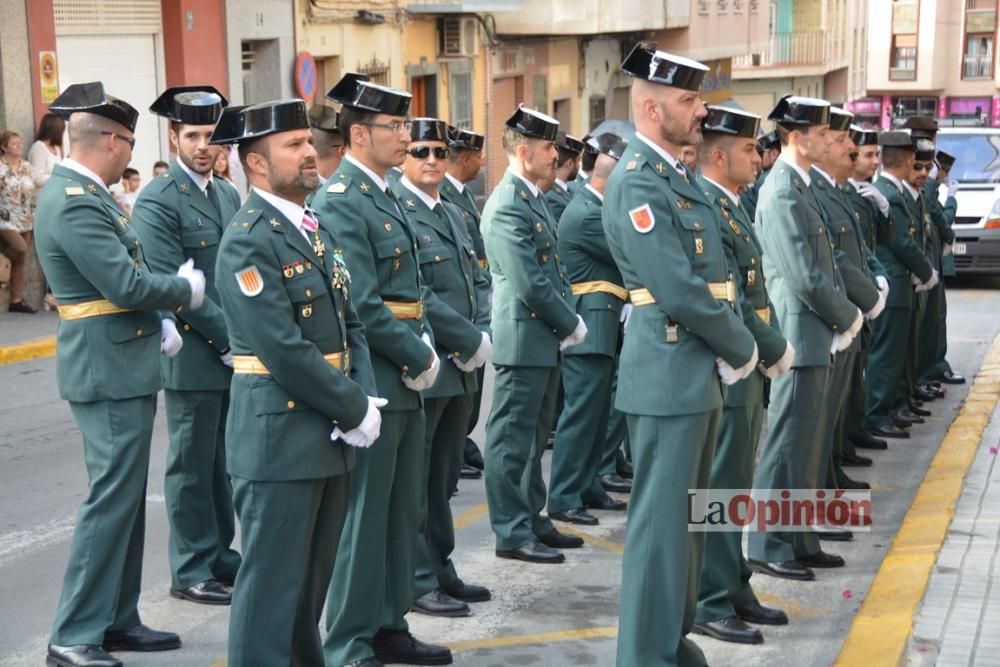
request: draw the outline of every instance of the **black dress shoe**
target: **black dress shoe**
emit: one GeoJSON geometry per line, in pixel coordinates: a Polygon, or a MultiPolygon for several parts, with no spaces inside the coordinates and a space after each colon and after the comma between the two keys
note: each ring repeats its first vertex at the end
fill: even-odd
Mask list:
{"type": "Polygon", "coordinates": [[[803,565],[815,568],[835,568],[845,566],[845,561],[841,556],[825,552],[821,550],[813,554],[797,557],[796,560],[803,565]]]}
{"type": "Polygon", "coordinates": [[[858,454],[843,453],[840,462],[841,466],[846,467],[870,467],[873,463],[872,459],[858,454]]]}
{"type": "Polygon", "coordinates": [[[939,377],[940,381],[946,384],[958,385],[966,383],[966,379],[961,375],[952,371],[947,371],[939,377]]]}
{"type": "MultiPolygon", "coordinates": [[[[908,432],[894,424],[890,424],[885,426],[870,429],[870,433],[881,438],[904,439],[910,438],[910,434],[908,432]]],[[[856,446],[861,446],[856,443],[856,446]]]]}
{"type": "Polygon", "coordinates": [[[931,411],[924,408],[918,406],[913,402],[911,401],[909,411],[918,416],[923,417],[928,417],[932,415],[931,411]]]}
{"type": "Polygon", "coordinates": [[[624,478],[617,474],[609,474],[599,476],[599,481],[601,485],[606,491],[624,493],[630,493],[632,488],[632,482],[624,478]]]}
{"type": "Polygon", "coordinates": [[[592,526],[600,524],[598,518],[592,515],[582,508],[569,509],[571,510],[551,512],[548,515],[551,519],[567,523],[592,526]]]}
{"type": "Polygon", "coordinates": [[[486,587],[472,584],[468,584],[457,578],[454,582],[442,588],[447,594],[456,599],[465,602],[484,602],[491,600],[491,593],[486,587]]]}
{"type": "Polygon", "coordinates": [[[863,490],[870,489],[869,483],[861,480],[855,480],[842,474],[837,476],[837,482],[838,488],[846,490],[863,490]]]}
{"type": "Polygon", "coordinates": [[[810,581],[815,579],[815,576],[811,569],[795,560],[776,562],[768,562],[749,560],[752,569],[756,572],[782,578],[804,581],[810,581]]]}
{"type": "Polygon", "coordinates": [[[822,528],[824,529],[814,528],[814,530],[819,540],[830,541],[840,541],[840,542],[853,540],[853,533],[849,530],[822,528]]]}
{"type": "Polygon", "coordinates": [[[417,639],[408,631],[380,629],[372,639],[372,644],[376,659],[386,664],[399,663],[413,665],[447,665],[453,662],[451,651],[447,647],[435,645],[423,642],[417,639]]]}
{"type": "Polygon", "coordinates": [[[617,471],[619,475],[623,478],[631,480],[634,475],[634,468],[632,462],[624,461],[620,466],[619,464],[617,471]]]}
{"type": "Polygon", "coordinates": [[[20,301],[15,303],[13,302],[9,304],[8,311],[29,314],[33,314],[37,312],[33,307],[23,301],[20,301]]]}
{"type": "Polygon", "coordinates": [[[472,466],[467,464],[462,464],[460,471],[460,478],[465,479],[480,479],[482,476],[482,471],[472,466]]]}
{"type": "Polygon", "coordinates": [[[924,393],[928,395],[933,396],[935,400],[946,397],[946,393],[940,384],[936,385],[929,383],[928,384],[920,385],[919,389],[924,393]]]}
{"type": "Polygon", "coordinates": [[[606,511],[623,511],[627,510],[628,504],[624,501],[618,500],[606,495],[601,500],[594,502],[585,502],[585,509],[590,509],[606,511]]]}
{"type": "Polygon", "coordinates": [[[231,602],[232,590],[217,580],[207,580],[198,584],[182,589],[171,589],[170,596],[175,598],[208,605],[229,605],[231,602]]]}
{"type": "Polygon", "coordinates": [[[566,557],[561,553],[537,541],[535,541],[514,549],[504,550],[498,549],[494,552],[498,558],[513,559],[536,563],[551,564],[563,563],[566,557]]]}
{"type": "Polygon", "coordinates": [[[862,431],[849,437],[850,441],[856,448],[860,448],[876,450],[883,450],[887,449],[887,445],[886,441],[874,436],[870,430],[862,430],[862,431]]]}
{"type": "Polygon", "coordinates": [[[435,589],[415,599],[411,607],[413,611],[431,616],[448,617],[461,617],[470,616],[472,612],[468,604],[452,597],[440,589],[435,589]]]}
{"type": "Polygon", "coordinates": [[[891,414],[892,423],[897,427],[902,428],[909,428],[913,426],[915,422],[905,418],[901,412],[891,414]]]}
{"type": "Polygon", "coordinates": [[[174,633],[157,631],[141,624],[126,629],[106,631],[103,640],[103,648],[107,651],[138,651],[143,652],[160,651],[177,649],[181,647],[181,641],[178,635],[174,633]]]}
{"type": "Polygon", "coordinates": [[[123,663],[109,654],[99,646],[93,645],[84,645],[62,646],[49,644],[46,660],[46,665],[53,667],[122,667],[123,663]]]}
{"type": "Polygon", "coordinates": [[[485,464],[483,456],[478,446],[471,438],[467,438],[463,453],[463,462],[481,471],[485,469],[485,464]]]}
{"type": "Polygon", "coordinates": [[[754,600],[750,603],[741,607],[735,607],[736,614],[745,622],[766,625],[784,625],[788,623],[788,618],[785,612],[780,609],[765,606],[757,600],[754,600]]]}
{"type": "Polygon", "coordinates": [[[539,537],[539,541],[546,546],[555,549],[581,548],[585,541],[580,537],[573,535],[568,535],[561,533],[556,529],[553,530],[539,537]]]}
{"type": "Polygon", "coordinates": [[[898,416],[905,420],[911,421],[911,424],[921,424],[925,423],[925,419],[908,408],[906,408],[898,413],[897,412],[898,416]]]}
{"type": "Polygon", "coordinates": [[[691,629],[693,633],[707,636],[726,642],[745,644],[760,644],[764,641],[762,633],[757,629],[749,626],[737,616],[731,616],[723,619],[704,623],[694,623],[691,629]]]}

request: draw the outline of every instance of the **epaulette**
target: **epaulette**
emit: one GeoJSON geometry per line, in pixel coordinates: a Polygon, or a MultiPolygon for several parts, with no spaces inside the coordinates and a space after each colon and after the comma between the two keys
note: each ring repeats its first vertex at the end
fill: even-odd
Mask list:
{"type": "Polygon", "coordinates": [[[331,182],[326,185],[326,191],[328,194],[339,195],[343,195],[349,190],[351,183],[351,178],[341,171],[335,179],[331,179],[331,182]]]}
{"type": "Polygon", "coordinates": [[[160,193],[164,192],[171,185],[176,183],[176,180],[170,176],[169,172],[165,172],[159,176],[155,177],[153,181],[145,187],[153,188],[153,192],[160,193]]]}
{"type": "Polygon", "coordinates": [[[241,229],[247,232],[252,229],[256,222],[263,218],[263,209],[252,208],[238,211],[230,225],[232,229],[241,229]]]}
{"type": "Polygon", "coordinates": [[[635,171],[641,168],[647,161],[644,155],[639,152],[635,152],[630,156],[623,156],[622,160],[625,164],[625,171],[635,171]]]}
{"type": "MultiPolygon", "coordinates": [[[[78,196],[87,194],[87,188],[79,181],[67,177],[65,180],[65,192],[66,196],[78,196]]],[[[95,190],[96,192],[96,186],[91,185],[95,190]]]]}

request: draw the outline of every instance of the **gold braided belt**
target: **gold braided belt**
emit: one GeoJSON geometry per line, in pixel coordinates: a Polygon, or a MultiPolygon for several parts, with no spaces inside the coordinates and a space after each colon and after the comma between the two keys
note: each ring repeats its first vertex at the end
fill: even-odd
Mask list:
{"type": "Polygon", "coordinates": [[[395,318],[400,320],[417,319],[422,319],[424,309],[424,305],[422,301],[410,302],[383,301],[384,305],[392,312],[395,318]]]}
{"type": "MultiPolygon", "coordinates": [[[[721,301],[726,301],[731,304],[735,303],[736,297],[736,286],[734,281],[730,279],[725,282],[711,282],[707,283],[713,297],[714,298],[721,301]]],[[[644,288],[630,290],[629,291],[630,302],[635,306],[651,305],[657,303],[648,289],[644,288]]]]}
{"type": "MultiPolygon", "coordinates": [[[[233,367],[234,373],[240,374],[263,375],[270,375],[270,372],[257,356],[253,355],[233,355],[233,367]]],[[[323,358],[327,363],[341,371],[346,375],[350,370],[350,349],[340,352],[325,354],[323,358]]]]}
{"type": "Polygon", "coordinates": [[[754,309],[757,315],[765,324],[770,325],[771,321],[771,310],[770,306],[767,307],[754,309]]]}
{"type": "Polygon", "coordinates": [[[68,321],[118,314],[122,313],[131,312],[130,309],[120,307],[105,299],[89,301],[74,304],[58,305],[58,312],[61,320],[68,321]]]}
{"type": "Polygon", "coordinates": [[[629,297],[629,291],[623,287],[608,281],[598,280],[596,281],[588,281],[571,284],[571,288],[574,295],[579,295],[597,293],[604,293],[612,295],[623,301],[627,301],[629,297]]]}

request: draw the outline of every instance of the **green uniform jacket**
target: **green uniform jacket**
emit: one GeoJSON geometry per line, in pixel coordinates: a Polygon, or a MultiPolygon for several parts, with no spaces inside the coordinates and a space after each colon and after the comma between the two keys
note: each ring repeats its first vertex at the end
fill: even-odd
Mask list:
{"type": "Polygon", "coordinates": [[[253,190],[226,230],[219,248],[215,280],[228,328],[233,355],[256,355],[269,374],[238,374],[233,375],[227,432],[227,466],[230,474],[244,479],[263,481],[287,481],[334,476],[348,471],[354,463],[351,447],[329,439],[334,426],[345,432],[357,427],[366,415],[369,395],[375,395],[376,390],[364,328],[352,308],[350,278],[335,254],[336,239],[323,228],[317,232],[326,249],[321,259],[297,227],[253,190]],[[254,296],[248,296],[241,287],[236,274],[254,266],[262,289],[254,296]],[[350,375],[328,363],[322,356],[350,349],[350,375]]]}
{"type": "Polygon", "coordinates": [[[441,198],[457,207],[468,230],[469,235],[473,242],[479,265],[488,281],[493,282],[489,269],[489,263],[486,255],[485,246],[480,227],[480,214],[472,193],[467,186],[460,192],[449,179],[445,178],[442,182],[440,188],[440,194],[441,198]]]}
{"type": "Polygon", "coordinates": [[[628,289],[648,289],[656,304],[635,307],[625,334],[620,360],[615,408],[633,415],[664,416],[689,415],[721,408],[724,400],[715,360],[718,356],[737,369],[751,360],[754,341],[733,304],[715,299],[706,283],[725,283],[730,277],[717,216],[697,188],[677,172],[644,140],[633,134],[627,151],[608,179],[603,210],[603,224],[611,251],[628,289]]]}
{"type": "Polygon", "coordinates": [[[567,189],[563,189],[558,183],[553,183],[551,189],[544,195],[545,199],[549,206],[557,225],[560,223],[562,215],[571,200],[571,195],[567,189]]]}
{"type": "Polygon", "coordinates": [[[430,351],[420,338],[420,334],[431,331],[424,319],[397,319],[384,302],[415,302],[433,296],[421,283],[413,233],[402,209],[359,168],[346,158],[324,188],[317,192],[313,202],[322,224],[327,225],[340,243],[346,263],[352,274],[352,303],[365,326],[379,395],[390,401],[383,411],[403,411],[419,409],[422,405],[419,394],[407,388],[400,379],[403,373],[414,379],[430,366],[430,351]]]}
{"type": "Polygon", "coordinates": [[[905,308],[913,308],[914,296],[910,283],[910,273],[914,274],[922,281],[930,280],[933,268],[925,256],[918,236],[920,224],[913,213],[915,204],[909,194],[902,192],[889,178],[878,178],[874,184],[890,203],[890,215],[893,220],[895,232],[892,242],[879,244],[875,254],[888,272],[890,283],[890,291],[886,307],[905,308]]]}
{"type": "MultiPolygon", "coordinates": [[[[613,259],[602,224],[602,201],[590,188],[583,186],[578,189],[560,219],[557,248],[571,284],[598,281],[610,282],[624,289],[621,274],[613,259]]],[[[597,354],[615,358],[618,347],[621,311],[625,301],[604,291],[578,294],[573,298],[577,314],[583,318],[588,330],[584,342],[565,350],[566,355],[597,354]]]]}
{"type": "Polygon", "coordinates": [[[173,275],[153,274],[146,265],[140,238],[112,196],[101,185],[70,169],[57,165],[39,196],[35,216],[35,240],[40,263],[55,297],[62,306],[103,299],[133,312],[61,321],[57,336],[57,379],[61,398],[75,402],[125,399],[154,394],[161,388],[160,361],[160,310],[186,314],[192,294],[187,280],[173,275]]]}
{"type": "Polygon", "coordinates": [[[229,347],[229,339],[214,279],[215,266],[219,244],[225,227],[240,207],[239,195],[234,187],[220,178],[213,179],[213,187],[217,188],[219,212],[175,160],[166,173],[156,178],[142,190],[133,208],[132,222],[143,241],[147,262],[154,271],[165,273],[176,271],[177,267],[190,257],[205,274],[206,282],[205,300],[197,311],[178,314],[178,330],[183,340],[182,350],[173,357],[162,356],[161,363],[165,388],[173,390],[224,390],[229,388],[232,372],[219,358],[229,347]]]}
{"type": "Polygon", "coordinates": [[[754,220],[759,196],[760,190],[765,180],[771,170],[770,168],[761,171],[754,183],[749,185],[746,190],[741,196],[741,206],[745,208],[747,215],[750,220],[754,220]]]}
{"type": "Polygon", "coordinates": [[[534,197],[526,184],[517,176],[507,170],[491,194],[484,209],[482,220],[483,235],[494,281],[492,320],[493,336],[493,363],[498,365],[556,367],[559,360],[559,342],[574,332],[578,322],[575,312],[568,302],[571,297],[571,290],[557,253],[554,222],[542,197],[534,197]]]}
{"type": "Polygon", "coordinates": [[[795,169],[779,158],[760,189],[755,224],[764,254],[764,269],[769,278],[769,293],[779,320],[783,334],[796,350],[794,367],[829,366],[833,333],[847,330],[856,318],[857,308],[848,297],[834,258],[834,248],[814,195],[795,169]]]}
{"type": "Polygon", "coordinates": [[[859,229],[870,254],[869,264],[875,274],[887,276],[888,272],[877,258],[876,253],[879,244],[890,243],[895,235],[895,229],[894,222],[891,216],[884,216],[875,204],[862,196],[851,182],[847,181],[840,186],[858,216],[859,229]]]}
{"type": "Polygon", "coordinates": [[[589,182],[590,177],[584,174],[581,169],[573,180],[567,183],[569,193],[572,198],[583,186],[589,182]]]}
{"type": "Polygon", "coordinates": [[[476,353],[482,342],[482,332],[490,333],[489,286],[479,266],[473,246],[458,210],[450,204],[442,203],[445,219],[441,218],[400,181],[392,189],[402,203],[417,238],[419,264],[422,277],[436,297],[427,303],[426,316],[435,333],[436,350],[441,360],[441,367],[434,385],[422,393],[425,398],[449,397],[474,392],[477,387],[477,373],[461,371],[450,358],[466,362],[476,353]]]}
{"type": "MultiPolygon", "coordinates": [[[[741,298],[740,303],[743,322],[753,335],[758,347],[760,363],[764,368],[772,367],[784,354],[788,343],[780,332],[780,327],[767,293],[762,263],[762,250],[752,224],[741,204],[737,206],[723,190],[703,177],[696,180],[707,198],[721,215],[720,228],[730,270],[737,279],[741,298]],[[767,308],[769,324],[756,311],[767,308]]],[[[747,378],[728,388],[724,403],[728,407],[762,404],[765,376],[760,372],[754,372],[747,378]]]]}
{"type": "MultiPolygon", "coordinates": [[[[937,179],[928,178],[922,190],[927,199],[932,221],[942,244],[954,243],[955,235],[952,227],[957,211],[957,202],[955,197],[948,197],[943,205],[939,200],[939,191],[941,184],[937,179]]],[[[955,275],[953,254],[941,258],[942,276],[947,275],[951,276],[955,275]]]]}

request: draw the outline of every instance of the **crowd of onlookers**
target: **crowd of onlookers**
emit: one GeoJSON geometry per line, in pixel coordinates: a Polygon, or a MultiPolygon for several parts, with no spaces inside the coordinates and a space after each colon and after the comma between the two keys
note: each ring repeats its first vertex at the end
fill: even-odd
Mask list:
{"type": "MultiPolygon", "coordinates": [[[[8,285],[10,290],[9,312],[32,313],[37,312],[24,298],[27,257],[33,252],[32,233],[35,204],[39,192],[52,173],[53,169],[66,155],[64,147],[65,119],[53,114],[46,114],[41,120],[35,140],[29,148],[25,160],[23,139],[19,133],[6,130],[0,131],[0,256],[0,285],[8,285]]],[[[111,186],[112,195],[129,216],[143,184],[140,171],[132,166],[125,170],[120,182],[111,186]]],[[[228,151],[221,151],[214,167],[215,176],[233,181],[228,151]]],[[[152,178],[158,177],[169,169],[169,164],[161,159],[152,166],[152,178]]],[[[47,290],[44,303],[46,311],[55,307],[55,300],[47,290]]]]}

